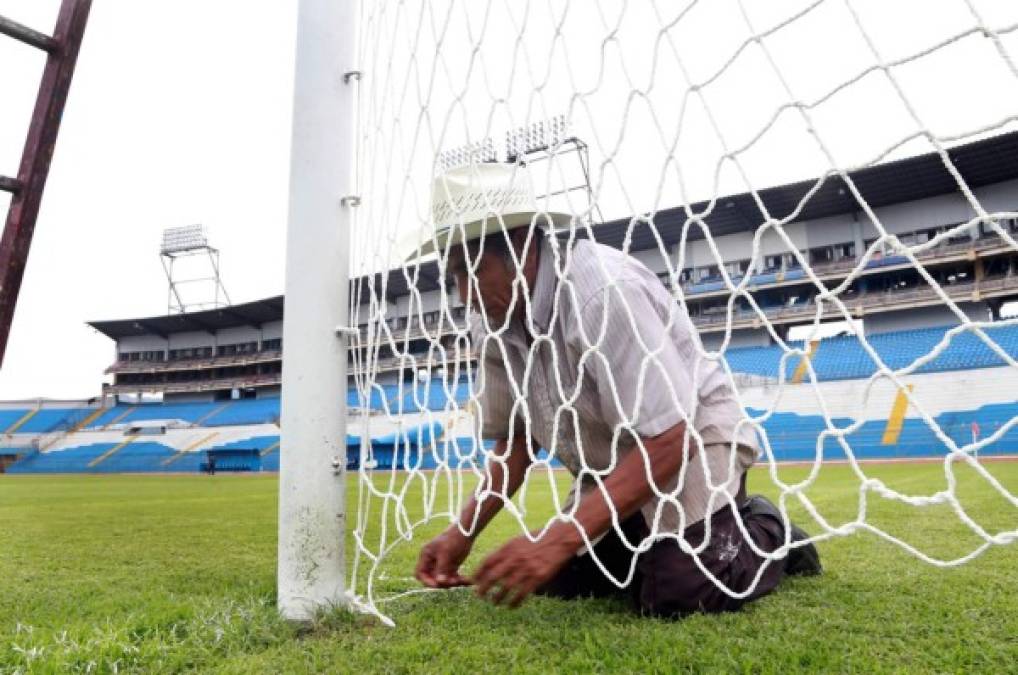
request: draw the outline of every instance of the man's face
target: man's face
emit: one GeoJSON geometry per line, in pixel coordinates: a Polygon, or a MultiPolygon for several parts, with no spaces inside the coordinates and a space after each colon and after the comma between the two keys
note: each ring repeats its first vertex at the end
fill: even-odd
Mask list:
{"type": "MultiPolygon", "coordinates": [[[[456,285],[461,302],[477,310],[483,309],[492,325],[499,326],[504,323],[513,301],[513,284],[516,274],[514,267],[501,251],[494,251],[489,247],[481,254],[479,245],[472,241],[469,245],[469,258],[464,249],[464,245],[455,245],[450,251],[448,261],[448,270],[456,285]]],[[[522,299],[518,298],[516,308],[522,307],[522,299]]]]}

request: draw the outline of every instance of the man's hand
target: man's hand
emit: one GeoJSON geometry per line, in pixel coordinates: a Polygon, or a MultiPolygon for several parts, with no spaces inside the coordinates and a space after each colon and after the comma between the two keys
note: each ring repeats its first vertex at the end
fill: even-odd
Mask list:
{"type": "Polygon", "coordinates": [[[537,541],[532,541],[525,536],[519,536],[511,540],[486,558],[472,579],[479,597],[486,598],[490,589],[496,589],[489,599],[496,605],[506,602],[512,608],[518,607],[528,596],[553,577],[575,553],[580,546],[572,526],[560,527],[550,529],[537,541]]]}
{"type": "Polygon", "coordinates": [[[432,588],[449,588],[471,584],[468,580],[459,574],[459,567],[468,555],[472,546],[471,540],[462,534],[455,525],[438,536],[422,548],[414,576],[424,584],[432,588]]]}

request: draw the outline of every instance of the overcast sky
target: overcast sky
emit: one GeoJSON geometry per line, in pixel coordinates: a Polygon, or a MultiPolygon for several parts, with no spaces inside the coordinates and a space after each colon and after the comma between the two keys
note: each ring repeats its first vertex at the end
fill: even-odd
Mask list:
{"type": "MultiPolygon", "coordinates": [[[[275,0],[95,0],[53,163],[0,382],[0,398],[87,397],[98,394],[103,370],[114,358],[112,342],[85,326],[85,321],[159,314],[166,311],[166,282],[157,256],[163,228],[202,222],[222,254],[222,270],[232,301],[241,302],[282,293],[296,2],[275,0]]],[[[547,49],[557,3],[534,3],[524,34],[533,71],[552,63],[542,105],[545,112],[561,112],[575,90],[597,89],[575,116],[574,131],[590,142],[595,163],[611,154],[614,164],[604,179],[603,208],[609,218],[746,187],[730,166],[714,182],[720,148],[702,111],[688,108],[679,149],[687,184],[659,186],[664,154],[650,114],[638,106],[625,115],[623,93],[646,84],[654,53],[646,26],[658,25],[650,1],[630,2],[613,49],[624,55],[626,69],[611,55],[604,71],[597,66],[616,2],[574,2],[564,25],[570,61],[547,49]],[[627,140],[614,150],[621,129],[627,140]]],[[[931,131],[944,137],[970,133],[1018,112],[1018,81],[989,39],[973,36],[895,71],[908,98],[931,131]]],[[[875,61],[841,0],[829,0],[768,42],[778,66],[800,101],[812,101],[875,61]]],[[[916,128],[887,78],[867,78],[814,110],[817,130],[842,166],[866,161],[916,128]]],[[[964,0],[851,0],[870,38],[888,61],[903,57],[977,24],[964,0]]],[[[498,140],[535,107],[527,95],[492,106],[492,92],[522,72],[511,68],[516,16],[503,7],[523,8],[525,3],[496,3],[485,40],[485,87],[471,79],[470,124],[453,124],[440,147],[488,133],[498,140]]],[[[705,94],[712,113],[733,148],[748,142],[787,97],[762,54],[750,48],[705,94]]],[[[733,0],[702,1],[674,28],[673,41],[694,82],[721,67],[749,34],[733,0]]],[[[15,175],[43,61],[39,54],[10,40],[0,40],[0,174],[15,175]]],[[[756,188],[814,175],[828,167],[801,123],[790,116],[755,143],[743,165],[756,188]]],[[[664,58],[658,66],[651,106],[666,127],[676,119],[684,91],[676,62],[664,58]]],[[[0,13],[50,33],[59,0],[0,0],[0,13]]],[[[746,1],[759,31],[811,4],[804,0],[746,1]]],[[[1007,28],[1018,22],[1018,3],[1007,0],[971,0],[988,27],[1007,28]]],[[[363,53],[406,59],[416,23],[409,20],[363,53]]],[[[431,83],[435,129],[446,116],[454,87],[431,83]]],[[[459,83],[467,59],[445,46],[448,79],[459,83]]],[[[1002,37],[1003,47],[1018,60],[1018,30],[1002,37]]],[[[423,69],[433,54],[434,37],[415,55],[423,69]]],[[[415,185],[419,207],[427,202],[427,174],[415,185]]],[[[929,146],[912,142],[895,156],[929,151],[929,146]]],[[[417,150],[424,162],[438,149],[434,139],[417,150]]],[[[656,2],[663,12],[674,12],[679,3],[656,2]]],[[[401,11],[413,18],[417,2],[406,2],[401,11]]],[[[395,228],[413,219],[393,218],[395,228]]],[[[417,105],[411,96],[402,114],[417,105]]]]}
{"type": "MultiPolygon", "coordinates": [[[[239,302],[283,292],[285,224],[296,15],[293,3],[275,0],[95,0],[65,114],[0,381],[0,399],[31,397],[88,397],[99,393],[103,369],[114,360],[113,342],[83,324],[89,320],[153,315],[166,312],[166,282],[158,255],[162,228],[197,223],[209,225],[212,243],[222,250],[222,268],[232,300],[239,302]]],[[[31,50],[3,38],[0,42],[0,174],[15,175],[43,61],[31,50]]],[[[51,33],[58,0],[0,0],[0,14],[51,33]]]]}

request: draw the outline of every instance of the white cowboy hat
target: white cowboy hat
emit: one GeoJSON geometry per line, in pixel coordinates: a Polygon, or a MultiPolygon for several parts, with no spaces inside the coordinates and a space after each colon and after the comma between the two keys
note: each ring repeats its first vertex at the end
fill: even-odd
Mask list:
{"type": "Polygon", "coordinates": [[[572,218],[567,214],[544,211],[538,207],[528,169],[518,164],[490,163],[476,163],[471,165],[450,170],[434,179],[432,194],[432,227],[425,228],[415,243],[411,258],[446,250],[448,245],[472,240],[503,230],[507,231],[534,223],[538,225],[568,226],[572,218]]]}

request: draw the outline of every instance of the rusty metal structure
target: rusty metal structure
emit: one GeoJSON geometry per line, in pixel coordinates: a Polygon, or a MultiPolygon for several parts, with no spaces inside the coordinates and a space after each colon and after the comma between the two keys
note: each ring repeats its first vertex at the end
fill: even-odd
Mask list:
{"type": "Polygon", "coordinates": [[[0,365],[2,365],[21,284],[64,109],[93,0],[63,0],[52,37],[0,16],[0,34],[19,41],[27,46],[45,51],[48,55],[41,79],[35,105],[16,178],[0,175],[0,190],[10,193],[11,197],[0,247],[0,365]]]}

